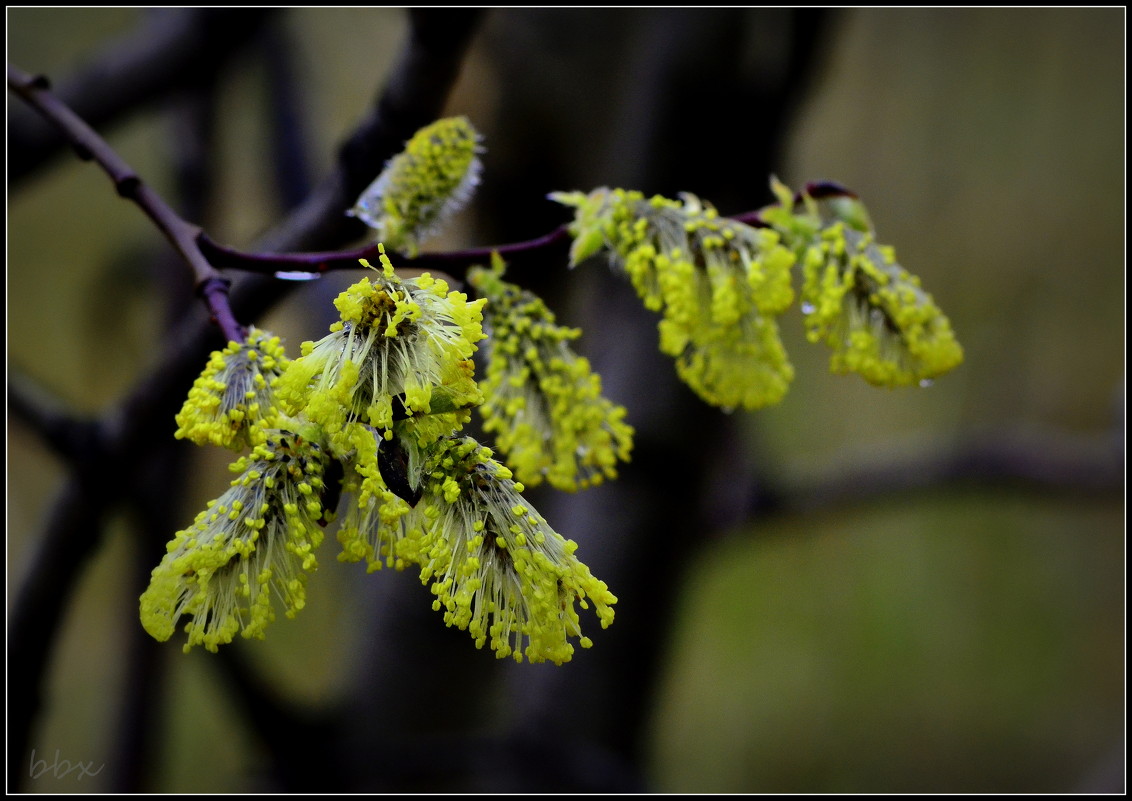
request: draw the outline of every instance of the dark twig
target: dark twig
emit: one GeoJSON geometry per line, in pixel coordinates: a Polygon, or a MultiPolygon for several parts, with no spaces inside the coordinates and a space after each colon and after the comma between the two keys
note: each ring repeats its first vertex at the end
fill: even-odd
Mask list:
{"type": "MultiPolygon", "coordinates": [[[[211,263],[221,269],[236,269],[259,274],[273,275],[280,272],[298,272],[316,275],[343,269],[358,269],[358,260],[376,261],[379,252],[376,244],[345,251],[301,253],[284,253],[244,252],[215,242],[203,231],[198,238],[198,245],[211,263]]],[[[534,257],[543,257],[556,250],[563,250],[572,237],[568,225],[562,225],[547,234],[530,240],[495,246],[421,254],[411,258],[390,250],[386,251],[395,268],[433,269],[442,267],[451,274],[463,274],[470,266],[488,263],[494,251],[508,260],[522,260],[534,257]]],[[[832,182],[809,183],[796,197],[799,203],[804,194],[819,199],[834,197],[857,197],[852,191],[832,182]]],[[[764,208],[730,216],[734,220],[757,227],[767,226],[761,217],[764,208]]]]}
{"type": "Polygon", "coordinates": [[[245,334],[232,315],[227,298],[228,281],[212,266],[200,251],[196,243],[199,227],[184,220],[172,210],[159,194],[141,180],[139,176],[87,123],[51,92],[46,77],[30,75],[9,64],[8,69],[8,87],[60,130],[82,159],[95,161],[111,179],[119,195],[134,202],[153,222],[192,269],[198,288],[219,327],[229,340],[243,341],[245,334]]]}
{"type": "MultiPolygon", "coordinates": [[[[378,252],[376,244],[349,251],[303,253],[247,253],[218,244],[195,226],[178,217],[89,126],[48,90],[46,79],[28,75],[9,65],[9,86],[62,130],[82,158],[96,160],[112,179],[119,194],[134,201],[145,211],[193,269],[200,293],[205,299],[217,323],[230,339],[242,339],[242,333],[226,305],[226,280],[219,276],[218,269],[235,269],[271,275],[281,272],[301,272],[317,274],[344,269],[357,269],[359,259],[376,260],[378,252]]],[[[545,235],[528,241],[491,247],[427,254],[410,259],[389,250],[388,254],[395,267],[431,268],[443,266],[448,272],[462,272],[472,265],[485,263],[494,251],[506,258],[521,258],[540,250],[564,246],[570,237],[568,227],[564,225],[545,235]]],[[[804,191],[814,197],[855,196],[851,191],[831,182],[809,183],[804,191]]],[[[733,216],[736,220],[754,225],[763,225],[759,210],[733,216]]],[[[343,159],[353,158],[358,152],[368,152],[355,143],[360,139],[355,135],[343,150],[343,159]]],[[[407,71],[413,67],[415,61],[411,56],[402,61],[407,71]]],[[[392,107],[392,101],[383,100],[378,109],[392,107]]],[[[350,172],[339,172],[336,184],[350,172]]],[[[349,198],[341,198],[343,208],[349,198]]]]}
{"type": "MultiPolygon", "coordinates": [[[[316,275],[332,271],[358,268],[362,258],[376,265],[379,250],[377,244],[346,251],[303,253],[247,253],[215,243],[205,232],[198,236],[199,249],[212,264],[221,269],[235,269],[261,274],[273,275],[280,272],[306,273],[316,275]]],[[[385,252],[396,269],[443,269],[449,274],[462,274],[470,266],[487,264],[495,251],[505,258],[520,259],[536,255],[545,255],[545,251],[556,249],[564,250],[570,236],[567,226],[561,226],[548,234],[528,241],[489,247],[432,253],[424,253],[414,258],[410,258],[391,250],[385,252]]]]}

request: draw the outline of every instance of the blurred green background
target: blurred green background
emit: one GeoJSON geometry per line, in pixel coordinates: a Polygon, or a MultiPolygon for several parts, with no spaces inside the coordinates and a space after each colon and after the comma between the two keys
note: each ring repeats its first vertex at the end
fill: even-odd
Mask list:
{"type": "MultiPolygon", "coordinates": [[[[697,552],[681,585],[656,588],[679,599],[651,724],[648,778],[662,792],[1060,792],[1122,789],[1124,749],[1124,507],[1119,493],[1092,495],[970,484],[772,517],[697,552]]],[[[828,355],[806,343],[796,309],[781,326],[798,377],[782,405],[745,417],[747,443],[788,485],[801,485],[986,435],[1028,440],[1052,432],[1086,453],[1124,446],[1124,9],[1071,10],[850,10],[837,16],[813,87],[792,122],[778,176],[794,187],[816,178],[841,181],[866,200],[879,232],[947,312],[966,351],[966,364],[925,391],[886,391],[826,370],[828,355]]],[[[8,366],[33,377],[84,414],[106,411],[159,356],[150,346],[162,322],[153,276],[136,270],[137,253],[161,254],[164,242],[93,166],[65,158],[8,196],[8,366]]],[[[122,579],[130,548],[120,521],[80,587],[52,666],[46,714],[34,739],[38,754],[102,764],[109,759],[126,632],[135,625],[137,588],[122,579]]],[[[330,166],[335,146],[361,117],[400,43],[405,21],[396,9],[290,10],[285,18],[314,127],[309,131],[316,175],[330,166]]],[[[159,791],[231,791],[251,787],[258,756],[197,652],[179,664],[159,791]]],[[[327,558],[311,592],[324,599],[256,645],[257,666],[310,702],[335,698],[356,647],[348,624],[355,574],[327,558]]],[[[259,66],[251,62],[223,91],[218,212],[207,228],[220,241],[246,246],[280,214],[257,154],[263,138],[259,66]]],[[[133,29],[140,10],[8,9],[10,63],[57,78],[80,66],[103,41],[133,29]]],[[[9,600],[63,477],[59,463],[10,418],[8,458],[9,600]]],[[[524,11],[493,11],[495,31],[474,49],[448,108],[469,115],[487,136],[490,176],[492,132],[501,128],[494,51],[509,23],[522,31],[524,11]]],[[[170,122],[149,111],[106,134],[110,142],[156,189],[169,191],[170,122]]],[[[325,330],[302,315],[314,289],[296,296],[265,320],[293,346],[325,330]]],[[[214,496],[225,480],[224,455],[201,454],[189,507],[214,496]]],[[[36,792],[106,790],[99,777],[43,779],[26,788],[36,792]]],[[[474,244],[459,227],[437,247],[474,244]]],[[[768,200],[762,185],[751,188],[749,209],[768,200]]],[[[757,109],[728,109],[759,124],[757,109]]]]}

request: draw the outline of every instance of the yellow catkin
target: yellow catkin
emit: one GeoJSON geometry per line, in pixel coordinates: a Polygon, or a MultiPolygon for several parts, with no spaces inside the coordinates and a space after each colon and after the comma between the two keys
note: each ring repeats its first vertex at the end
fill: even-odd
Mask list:
{"type": "Polygon", "coordinates": [[[467,280],[488,301],[484,311],[485,326],[490,335],[486,343],[486,374],[481,383],[486,401],[481,407],[485,430],[495,435],[495,444],[505,454],[520,480],[533,487],[544,480],[560,490],[573,491],[616,477],[616,464],[629,459],[634,429],[625,422],[626,410],[602,395],[601,377],[591,370],[588,360],[576,354],[569,344],[580,335],[580,330],[558,325],[553,314],[537,296],[503,280],[503,264],[499,260],[492,269],[472,269],[467,280]]]}
{"type": "Polygon", "coordinates": [[[419,245],[467,202],[478,183],[482,167],[478,155],[483,151],[478,134],[465,116],[441,119],[421,129],[407,142],[404,150],[389,161],[380,175],[361,195],[350,214],[360,219],[376,231],[376,238],[394,250],[413,256],[417,255],[419,245]]]}
{"type": "Polygon", "coordinates": [[[320,501],[326,457],[322,447],[289,430],[270,430],[262,443],[232,466],[239,474],[228,490],[199,514],[192,525],[174,536],[161,563],[153,570],[150,584],[140,598],[141,625],[158,641],[169,640],[181,618],[188,615],[186,651],[198,644],[213,652],[239,634],[247,638],[263,638],[266,626],[275,619],[274,597],[282,603],[285,615],[291,618],[306,605],[305,577],[318,567],[314,552],[323,539],[320,501]]]}
{"type": "Polygon", "coordinates": [[[194,383],[185,402],[175,418],[178,425],[175,435],[201,445],[210,444],[235,450],[244,450],[264,441],[266,431],[278,422],[279,414],[275,392],[276,381],[288,364],[280,339],[260,329],[250,328],[244,343],[231,342],[224,350],[213,352],[205,369],[194,383]]]}
{"type": "Polygon", "coordinates": [[[677,201],[659,196],[645,198],[640,192],[603,188],[589,194],[569,193],[551,197],[575,208],[573,231],[575,238],[574,263],[604,248],[625,273],[647,308],[660,312],[660,350],[675,358],[678,375],[707,402],[725,408],[757,409],[780,401],[795,374],[779,338],[776,319],[794,300],[790,271],[796,258],[774,230],[758,229],[719,216],[715,209],[689,194],[677,201]]]}
{"type": "Polygon", "coordinates": [[[809,247],[805,256],[802,300],[808,339],[823,342],[832,349],[830,369],[838,373],[856,372],[873,384],[892,387],[925,384],[962,363],[963,351],[954,334],[950,322],[917,280],[895,260],[893,250],[877,245],[871,233],[858,231],[839,221],[822,231],[819,241],[809,247]]]}
{"type": "Polygon", "coordinates": [[[463,292],[449,291],[446,283],[428,276],[401,281],[396,275],[383,252],[383,270],[352,285],[334,301],[341,315],[340,325],[332,326],[329,334],[317,343],[304,343],[303,356],[291,363],[277,382],[279,399],[291,414],[302,413],[327,431],[334,455],[344,456],[350,449],[342,433],[348,424],[358,421],[387,430],[395,424],[395,410],[408,419],[404,426],[424,444],[459,428],[467,418],[467,410],[483,400],[474,376],[472,356],[484,335],[481,326],[483,300],[470,301],[463,292]]]}
{"type": "Polygon", "coordinates": [[[434,609],[443,613],[445,624],[468,631],[478,647],[488,646],[500,658],[560,664],[570,660],[575,650],[571,640],[586,648],[592,641],[582,635],[578,608],[593,608],[603,628],[613,623],[615,596],[574,556],[577,544],[560,536],[520,495],[521,485],[512,480],[510,471],[494,460],[490,451],[468,437],[440,440],[433,458],[434,468],[426,478],[424,498],[409,518],[410,535],[420,547],[421,577],[435,595],[434,609]],[[457,494],[446,491],[453,480],[459,486],[457,494]]]}

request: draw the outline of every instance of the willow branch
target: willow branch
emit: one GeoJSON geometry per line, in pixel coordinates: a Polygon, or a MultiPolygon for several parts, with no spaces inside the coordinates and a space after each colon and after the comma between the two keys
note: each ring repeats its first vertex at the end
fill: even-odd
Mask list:
{"type": "MultiPolygon", "coordinates": [[[[203,231],[198,237],[198,246],[210,263],[221,269],[236,269],[259,274],[274,275],[281,273],[304,273],[315,276],[336,270],[357,269],[359,260],[376,262],[379,252],[377,243],[352,250],[303,253],[265,253],[245,252],[216,243],[203,231]]],[[[386,249],[386,254],[396,269],[441,269],[452,274],[462,273],[469,267],[489,263],[493,252],[498,252],[502,257],[519,259],[542,254],[552,249],[564,249],[570,238],[568,227],[563,225],[546,235],[522,242],[479,248],[421,254],[414,258],[386,249]]]]}
{"type": "MultiPolygon", "coordinates": [[[[203,232],[198,235],[198,245],[212,264],[221,269],[236,269],[257,274],[304,273],[312,277],[336,270],[357,269],[359,260],[375,261],[378,255],[377,243],[346,251],[299,253],[280,253],[246,252],[219,244],[203,232]]],[[[569,226],[565,224],[542,236],[521,242],[476,248],[441,252],[424,253],[412,258],[390,250],[385,251],[395,268],[443,269],[452,274],[463,274],[470,266],[488,263],[495,252],[509,261],[544,256],[551,251],[564,250],[571,238],[569,226]]],[[[794,197],[797,203],[806,195],[816,200],[834,197],[857,197],[853,191],[833,182],[810,182],[794,197]]],[[[765,227],[761,209],[733,215],[729,218],[756,227],[765,227]]]]}
{"type": "MultiPolygon", "coordinates": [[[[349,251],[301,253],[246,253],[216,243],[197,226],[182,219],[123,161],[87,123],[50,92],[46,78],[29,75],[9,65],[9,87],[60,129],[84,160],[94,159],[111,178],[119,195],[135,202],[153,221],[193,270],[198,291],[227,339],[241,341],[245,333],[233,315],[228,300],[229,281],[221,276],[217,269],[235,269],[274,276],[298,273],[312,277],[335,270],[357,269],[359,260],[378,258],[377,244],[349,251]]],[[[466,250],[423,254],[413,259],[391,251],[387,254],[396,268],[441,269],[449,273],[464,273],[471,265],[487,263],[494,251],[508,259],[521,259],[549,249],[561,249],[571,237],[565,224],[546,235],[523,242],[466,250]]],[[[807,183],[803,193],[817,199],[838,196],[856,197],[852,191],[832,182],[807,183]]],[[[371,138],[354,136],[342,150],[342,160],[354,160],[367,151],[358,142],[371,138]]],[[[739,221],[758,226],[765,225],[758,210],[733,216],[739,221]]],[[[402,62],[402,70],[415,71],[419,58],[411,47],[402,62]]],[[[342,171],[333,185],[340,187],[358,170],[342,171]]],[[[395,101],[384,97],[378,108],[397,112],[395,101]]],[[[417,12],[414,32],[428,19],[417,12]]],[[[464,22],[474,23],[474,15],[464,22]]],[[[414,43],[423,38],[415,34],[414,43]]]]}
{"type": "Polygon", "coordinates": [[[81,159],[96,162],[112,181],[119,196],[132,201],[149,217],[189,266],[194,275],[197,288],[218,326],[229,340],[243,341],[245,333],[232,314],[228,301],[228,281],[209,263],[196,244],[200,228],[182,219],[83,119],[76,114],[51,91],[48,80],[42,76],[33,76],[9,64],[8,69],[8,87],[56,127],[74,148],[81,159]]]}

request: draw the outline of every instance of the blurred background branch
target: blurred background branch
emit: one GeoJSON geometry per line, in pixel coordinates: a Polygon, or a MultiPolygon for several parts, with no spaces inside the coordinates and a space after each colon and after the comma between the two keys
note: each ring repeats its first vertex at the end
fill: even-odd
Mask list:
{"type": "MultiPolygon", "coordinates": [[[[137,109],[164,99],[169,93],[214,81],[232,59],[276,12],[270,9],[244,9],[238,11],[211,9],[167,9],[149,15],[137,30],[106,44],[85,66],[58,84],[58,97],[94,128],[103,130],[137,109]]],[[[66,144],[64,137],[24,109],[12,108],[8,122],[9,187],[14,187],[61,153],[66,144]]]]}
{"type": "Polygon", "coordinates": [[[33,432],[41,443],[61,458],[69,462],[81,462],[90,458],[90,454],[95,450],[99,432],[97,423],[83,419],[67,408],[63,402],[29,377],[18,372],[9,372],[7,378],[7,392],[8,412],[33,432]]]}
{"type": "Polygon", "coordinates": [[[867,452],[845,454],[825,468],[820,476],[758,491],[750,503],[752,516],[767,513],[797,514],[890,500],[910,493],[936,492],[953,488],[1009,490],[1020,494],[1117,501],[1125,491],[1123,435],[1083,436],[1057,431],[984,430],[945,444],[922,444],[912,447],[894,445],[875,447],[867,452]]]}

